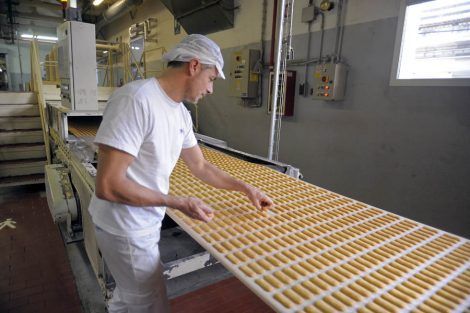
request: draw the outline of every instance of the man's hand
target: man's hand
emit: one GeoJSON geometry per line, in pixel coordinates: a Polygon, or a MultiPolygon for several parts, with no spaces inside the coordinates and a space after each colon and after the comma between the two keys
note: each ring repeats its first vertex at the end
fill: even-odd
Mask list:
{"type": "Polygon", "coordinates": [[[179,210],[191,218],[202,221],[206,222],[210,222],[214,215],[213,210],[206,204],[200,199],[195,197],[178,197],[176,203],[170,206],[179,210]]]}
{"type": "Polygon", "coordinates": [[[247,185],[246,188],[245,194],[257,209],[265,211],[272,209],[274,206],[274,204],[272,200],[260,190],[250,185],[247,185]]]}

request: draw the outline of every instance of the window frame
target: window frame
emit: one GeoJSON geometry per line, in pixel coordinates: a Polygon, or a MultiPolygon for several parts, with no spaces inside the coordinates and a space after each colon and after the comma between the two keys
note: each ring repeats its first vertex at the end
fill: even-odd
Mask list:
{"type": "Polygon", "coordinates": [[[401,54],[404,24],[406,8],[410,5],[433,1],[434,0],[401,0],[397,24],[396,35],[393,54],[392,67],[390,75],[390,86],[470,86],[470,78],[447,78],[425,79],[422,78],[418,79],[401,79],[397,78],[400,54],[401,54]]]}

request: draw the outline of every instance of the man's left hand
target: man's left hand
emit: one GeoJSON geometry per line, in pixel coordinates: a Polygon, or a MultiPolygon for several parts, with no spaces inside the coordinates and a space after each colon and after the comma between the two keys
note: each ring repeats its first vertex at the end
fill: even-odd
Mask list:
{"type": "Polygon", "coordinates": [[[273,201],[265,194],[260,190],[250,185],[249,184],[246,188],[245,194],[257,209],[265,211],[272,209],[274,205],[273,201]]]}

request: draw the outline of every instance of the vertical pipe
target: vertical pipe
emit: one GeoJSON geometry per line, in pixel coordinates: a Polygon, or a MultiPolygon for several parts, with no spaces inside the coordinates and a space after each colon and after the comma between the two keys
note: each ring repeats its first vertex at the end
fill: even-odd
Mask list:
{"type": "Polygon", "coordinates": [[[290,0],[289,10],[288,15],[289,13],[289,26],[288,37],[287,39],[288,43],[287,47],[289,48],[289,51],[286,51],[286,58],[289,59],[294,59],[294,57],[292,47],[292,23],[294,8],[294,0],[292,0],[291,2],[290,0]]]}
{"type": "Polygon", "coordinates": [[[264,41],[267,16],[267,0],[263,0],[262,5],[262,15],[261,36],[261,40],[260,44],[261,48],[260,59],[259,76],[258,88],[259,92],[258,101],[258,105],[260,108],[263,104],[263,80],[265,61],[265,45],[264,41]]]}
{"type": "Polygon", "coordinates": [[[347,5],[346,0],[342,0],[341,3],[341,28],[339,37],[338,52],[338,61],[341,61],[341,55],[343,38],[345,22],[346,11],[346,7],[347,5]]]}
{"type": "Polygon", "coordinates": [[[274,142],[274,136],[276,117],[277,114],[278,90],[280,66],[281,57],[283,28],[283,23],[285,7],[285,0],[281,0],[279,12],[280,20],[278,24],[277,39],[277,49],[275,58],[274,71],[273,83],[273,87],[271,95],[271,101],[272,105],[271,110],[271,118],[270,131],[268,153],[268,159],[272,161],[274,142]]]}
{"type": "MultiPolygon", "coordinates": [[[[10,27],[10,31],[11,43],[14,44],[14,38],[15,40],[14,33],[14,19],[12,7],[12,1],[10,0],[8,0],[7,3],[8,16],[10,27]]],[[[18,39],[20,37],[17,37],[17,41],[18,39]]]]}
{"type": "MultiPolygon", "coordinates": [[[[26,91],[26,90],[23,78],[22,60],[22,58],[20,50],[20,42],[17,38],[17,45],[18,54],[20,70],[20,76],[21,86],[22,86],[20,91],[26,91]]],[[[18,30],[17,32],[17,37],[18,39],[19,38],[18,34],[18,30]]]]}
{"type": "Polygon", "coordinates": [[[113,87],[113,70],[112,53],[113,53],[110,49],[108,52],[108,65],[109,73],[107,83],[108,87],[113,87]]]}
{"type": "Polygon", "coordinates": [[[272,29],[271,32],[271,42],[270,57],[270,61],[269,65],[272,66],[274,65],[274,57],[276,29],[277,17],[278,1],[276,0],[274,0],[273,9],[272,29]]]}

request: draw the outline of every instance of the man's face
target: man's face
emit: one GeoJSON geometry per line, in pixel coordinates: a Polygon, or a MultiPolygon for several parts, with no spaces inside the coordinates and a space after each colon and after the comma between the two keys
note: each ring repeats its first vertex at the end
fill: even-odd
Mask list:
{"type": "Polygon", "coordinates": [[[189,81],[189,84],[186,95],[185,100],[190,101],[188,102],[196,103],[206,95],[213,93],[213,83],[217,76],[217,69],[213,66],[209,66],[199,63],[195,65],[190,63],[189,66],[194,66],[190,71],[192,75],[189,81]]]}

